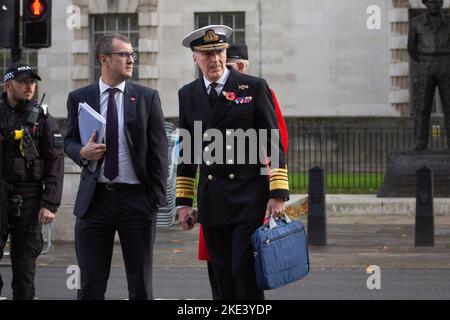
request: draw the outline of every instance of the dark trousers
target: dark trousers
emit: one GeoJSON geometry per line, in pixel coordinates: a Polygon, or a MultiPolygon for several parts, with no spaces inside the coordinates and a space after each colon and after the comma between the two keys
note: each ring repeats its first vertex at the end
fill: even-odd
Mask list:
{"type": "Polygon", "coordinates": [[[222,300],[221,297],[221,293],[219,290],[217,276],[217,272],[215,272],[215,270],[211,262],[212,261],[207,261],[207,266],[208,276],[210,284],[212,296],[213,300],[222,300]]]}
{"type": "Polygon", "coordinates": [[[413,76],[413,107],[415,131],[415,144],[414,149],[421,150],[427,148],[431,113],[436,86],[438,88],[443,108],[448,145],[450,149],[450,56],[435,57],[429,56],[421,56],[419,63],[415,65],[413,76]]]}
{"type": "Polygon", "coordinates": [[[203,230],[209,254],[211,258],[212,275],[216,282],[216,288],[212,288],[216,293],[217,299],[228,300],[264,300],[264,291],[256,287],[256,277],[254,269],[254,259],[251,241],[251,236],[256,229],[261,225],[261,221],[256,221],[224,226],[210,226],[203,224],[203,230]]]}
{"type": "Polygon", "coordinates": [[[93,199],[85,216],[81,219],[77,218],[75,229],[75,236],[76,254],[81,274],[81,288],[78,292],[78,300],[104,300],[110,271],[115,233],[119,234],[125,266],[130,300],[140,300],[153,299],[152,281],[153,250],[156,228],[156,221],[155,214],[148,201],[144,191],[141,187],[125,190],[116,190],[110,191],[98,184],[93,199]]]}
{"type": "MultiPolygon", "coordinates": [[[[4,247],[6,244],[6,240],[8,239],[0,239],[0,262],[3,257],[4,253],[4,247]]],[[[0,272],[0,297],[3,287],[3,282],[2,277],[0,272]]]]}
{"type": "Polygon", "coordinates": [[[24,199],[20,217],[11,217],[9,222],[12,227],[10,231],[10,255],[12,267],[12,281],[11,286],[14,300],[33,300],[35,296],[35,287],[34,283],[36,268],[36,261],[42,250],[43,246],[43,240],[41,232],[42,226],[38,220],[41,198],[36,196],[35,198],[24,199]]]}

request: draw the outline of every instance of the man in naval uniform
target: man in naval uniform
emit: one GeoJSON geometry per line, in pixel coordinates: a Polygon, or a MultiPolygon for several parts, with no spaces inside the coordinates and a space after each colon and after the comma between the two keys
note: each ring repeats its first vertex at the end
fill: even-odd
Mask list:
{"type": "Polygon", "coordinates": [[[228,26],[214,25],[198,29],[185,36],[182,45],[192,50],[194,64],[199,67],[201,74],[199,78],[179,90],[180,129],[187,132],[190,140],[183,136],[180,154],[181,162],[178,167],[177,190],[176,202],[179,209],[180,222],[184,230],[192,229],[196,221],[192,213],[195,179],[198,167],[200,171],[198,187],[198,220],[202,225],[208,250],[217,279],[217,294],[215,298],[222,299],[264,299],[264,293],[256,285],[251,235],[262,223],[263,219],[271,214],[277,218],[284,210],[284,203],[288,198],[288,174],[282,145],[278,136],[272,137],[271,130],[279,130],[270,90],[265,80],[240,73],[226,67],[226,50],[229,46],[228,41],[232,31],[228,26]],[[238,131],[245,132],[257,132],[266,130],[266,137],[259,135],[254,139],[249,138],[239,139],[238,131]],[[273,160],[270,164],[270,178],[264,173],[266,166],[266,159],[256,154],[262,150],[273,160]],[[197,142],[203,146],[200,152],[194,146],[197,142]],[[244,142],[242,149],[239,142],[234,149],[235,140],[244,142]]]}

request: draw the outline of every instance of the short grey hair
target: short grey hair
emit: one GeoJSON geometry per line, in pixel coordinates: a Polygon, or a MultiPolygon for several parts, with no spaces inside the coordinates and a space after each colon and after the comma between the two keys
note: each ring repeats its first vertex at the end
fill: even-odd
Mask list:
{"type": "Polygon", "coordinates": [[[250,66],[250,62],[248,60],[244,59],[237,59],[231,58],[233,59],[227,59],[227,63],[242,63],[244,66],[244,70],[241,71],[244,73],[248,73],[249,68],[250,66]]]}
{"type": "Polygon", "coordinates": [[[244,66],[244,72],[247,73],[249,69],[250,63],[248,60],[242,59],[237,59],[237,61],[241,62],[244,66]]]}
{"type": "Polygon", "coordinates": [[[95,56],[98,62],[101,54],[106,54],[113,51],[113,49],[112,44],[114,39],[116,39],[126,43],[131,43],[131,42],[127,36],[121,34],[115,33],[116,34],[111,34],[105,35],[98,39],[95,44],[94,47],[95,52],[95,56]]]}

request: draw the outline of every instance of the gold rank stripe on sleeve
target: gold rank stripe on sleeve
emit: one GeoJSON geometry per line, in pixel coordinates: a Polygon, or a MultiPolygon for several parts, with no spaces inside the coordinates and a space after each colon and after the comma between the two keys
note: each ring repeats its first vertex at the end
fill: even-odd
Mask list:
{"type": "Polygon", "coordinates": [[[271,175],[270,177],[270,181],[277,180],[288,180],[288,175],[286,174],[278,174],[274,175],[271,175]]]}
{"type": "Polygon", "coordinates": [[[195,178],[185,177],[177,177],[177,184],[180,183],[188,184],[194,186],[195,184],[195,178]]]}
{"type": "Polygon", "coordinates": [[[270,182],[270,191],[281,189],[285,190],[289,190],[289,184],[287,179],[285,180],[274,180],[270,182]]]}
{"type": "Polygon", "coordinates": [[[273,176],[279,174],[286,174],[287,177],[288,172],[287,168],[271,168],[270,170],[271,176],[273,176]]]}
{"type": "Polygon", "coordinates": [[[185,192],[177,189],[176,196],[178,198],[183,198],[194,199],[194,193],[192,192],[185,192]]]}
{"type": "Polygon", "coordinates": [[[176,197],[179,198],[188,198],[193,199],[194,197],[195,185],[195,180],[194,178],[186,177],[179,177],[177,178],[176,191],[176,197]]]}
{"type": "Polygon", "coordinates": [[[286,173],[274,173],[276,174],[271,173],[270,177],[275,179],[284,178],[288,178],[288,174],[286,173]]]}
{"type": "Polygon", "coordinates": [[[271,178],[270,181],[270,183],[279,182],[284,182],[288,183],[288,178],[271,178]]]}
{"type": "Polygon", "coordinates": [[[284,168],[274,168],[276,169],[271,169],[270,182],[270,191],[276,190],[279,189],[289,190],[288,174],[288,170],[284,168]]]}

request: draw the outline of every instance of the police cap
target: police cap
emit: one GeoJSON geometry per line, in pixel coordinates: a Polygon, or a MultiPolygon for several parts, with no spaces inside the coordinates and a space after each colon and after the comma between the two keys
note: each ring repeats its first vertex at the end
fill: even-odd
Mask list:
{"type": "Polygon", "coordinates": [[[23,80],[29,77],[31,77],[34,79],[41,81],[41,80],[40,76],[33,71],[31,67],[25,64],[21,63],[17,63],[10,66],[5,73],[3,77],[3,82],[6,82],[10,80],[16,80],[18,81],[23,80]]]}

